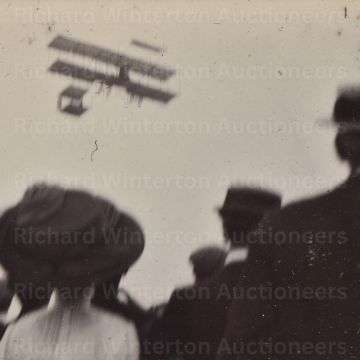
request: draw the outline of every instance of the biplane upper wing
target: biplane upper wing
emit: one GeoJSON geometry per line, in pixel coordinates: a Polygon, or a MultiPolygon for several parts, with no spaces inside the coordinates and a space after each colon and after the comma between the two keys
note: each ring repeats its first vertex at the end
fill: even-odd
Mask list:
{"type": "Polygon", "coordinates": [[[124,66],[128,66],[130,70],[134,71],[143,75],[147,75],[160,80],[166,80],[173,75],[174,75],[175,71],[171,69],[166,68],[121,54],[101,47],[92,45],[87,43],[73,40],[63,36],[57,36],[48,46],[55,49],[72,53],[92,58],[105,63],[119,67],[124,66]]]}
{"type": "Polygon", "coordinates": [[[165,103],[167,103],[176,95],[172,93],[133,82],[119,83],[118,77],[111,75],[107,75],[103,73],[89,69],[73,64],[65,62],[61,60],[58,60],[50,66],[49,71],[88,82],[93,82],[98,81],[103,82],[109,85],[122,86],[126,88],[127,92],[133,95],[158,101],[165,103]]]}
{"type": "Polygon", "coordinates": [[[139,40],[135,39],[134,38],[131,42],[131,44],[140,48],[141,48],[155,52],[160,53],[164,51],[164,49],[160,47],[152,45],[149,44],[139,40]]]}

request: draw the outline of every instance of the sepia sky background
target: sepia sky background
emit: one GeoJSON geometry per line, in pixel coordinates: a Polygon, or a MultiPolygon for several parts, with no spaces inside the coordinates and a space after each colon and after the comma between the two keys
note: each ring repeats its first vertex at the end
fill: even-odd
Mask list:
{"type": "MultiPolygon", "coordinates": [[[[0,75],[2,84],[0,145],[1,167],[0,189],[1,207],[5,208],[19,199],[27,186],[41,180],[90,189],[109,198],[121,208],[128,210],[140,221],[146,233],[146,246],[143,256],[126,277],[124,285],[140,302],[147,306],[166,300],[173,288],[191,281],[192,275],[187,259],[191,251],[202,245],[223,242],[220,224],[215,208],[222,203],[228,186],[235,183],[268,187],[281,191],[286,202],[330,188],[346,177],[346,167],[337,161],[333,148],[334,129],[326,125],[323,120],[330,115],[338,87],[348,83],[357,83],[360,79],[360,1],[197,1],[35,1],[2,1],[0,7],[0,75]],[[123,91],[114,88],[109,96],[95,96],[96,86],[85,85],[90,91],[86,100],[90,108],[80,119],[67,116],[56,110],[57,96],[66,86],[77,82],[46,72],[54,59],[63,58],[110,72],[111,68],[71,56],[65,56],[46,47],[58,33],[175,68],[178,73],[170,81],[159,86],[177,93],[177,97],[166,106],[144,100],[141,106],[131,102],[123,91]],[[129,45],[133,38],[166,48],[163,56],[129,45]],[[91,155],[97,141],[98,150],[91,155]]],[[[142,79],[145,83],[154,84],[150,79],[142,79]]]]}

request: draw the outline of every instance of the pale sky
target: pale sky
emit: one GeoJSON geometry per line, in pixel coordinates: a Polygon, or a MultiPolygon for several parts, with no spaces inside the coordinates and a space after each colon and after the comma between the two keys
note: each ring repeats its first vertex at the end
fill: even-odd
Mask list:
{"type": "MultiPolygon", "coordinates": [[[[5,208],[20,198],[25,187],[39,180],[83,187],[105,196],[134,215],[143,226],[146,236],[146,246],[143,256],[129,273],[124,284],[140,303],[150,305],[166,300],[173,288],[190,282],[193,277],[187,260],[190,253],[199,246],[211,243],[223,244],[220,224],[215,208],[222,203],[228,186],[233,183],[268,186],[282,192],[286,202],[330,188],[346,178],[346,167],[337,161],[333,148],[334,128],[318,126],[319,120],[330,116],[338,86],[360,81],[360,2],[320,1],[166,1],[13,1],[1,1],[0,75],[2,80],[0,149],[2,172],[0,187],[1,207],[5,208]],[[56,110],[57,94],[74,81],[48,73],[47,69],[61,54],[47,48],[48,44],[58,33],[123,52],[177,69],[177,76],[161,87],[176,92],[178,96],[166,106],[147,101],[129,104],[126,94],[114,88],[109,97],[94,97],[92,87],[88,99],[91,108],[80,119],[66,116],[56,110]],[[163,56],[137,49],[129,44],[134,38],[167,48],[163,56]],[[96,139],[99,150],[91,156],[96,139]]],[[[81,60],[82,65],[91,66],[90,60],[81,60]]],[[[68,55],[67,60],[80,61],[68,55]]]]}

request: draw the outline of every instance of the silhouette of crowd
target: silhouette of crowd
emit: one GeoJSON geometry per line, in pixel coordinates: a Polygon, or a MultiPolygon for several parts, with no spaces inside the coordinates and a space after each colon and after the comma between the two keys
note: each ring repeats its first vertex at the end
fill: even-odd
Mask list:
{"type": "Polygon", "coordinates": [[[229,187],[218,213],[223,228],[224,246],[211,245],[195,249],[189,259],[194,275],[194,284],[175,289],[167,302],[145,309],[123,289],[119,288],[122,278],[140,257],[144,249],[145,240],[142,228],[132,216],[120,210],[109,201],[86,191],[45,184],[36,184],[27,189],[21,200],[2,214],[0,221],[0,262],[8,276],[0,284],[0,309],[2,314],[7,313],[14,295],[21,301],[21,311],[17,318],[10,322],[2,317],[0,359],[58,359],[233,360],[319,359],[334,360],[360,359],[360,88],[341,89],[336,100],[330,121],[337,130],[335,146],[339,159],[349,163],[350,176],[340,185],[319,195],[282,206],[281,195],[269,189],[234,186],[229,187]]]}

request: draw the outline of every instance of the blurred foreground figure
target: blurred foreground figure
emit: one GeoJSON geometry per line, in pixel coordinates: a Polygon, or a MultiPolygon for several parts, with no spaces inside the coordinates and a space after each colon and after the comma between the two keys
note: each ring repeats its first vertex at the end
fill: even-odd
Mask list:
{"type": "MultiPolygon", "coordinates": [[[[53,289],[51,284],[48,280],[45,269],[41,268],[40,262],[38,268],[34,270],[31,261],[29,265],[28,260],[15,251],[13,251],[13,246],[9,245],[14,241],[15,229],[17,229],[16,218],[19,204],[5,211],[0,218],[0,248],[6,247],[6,251],[0,252],[0,260],[6,269],[11,268],[15,270],[8,274],[8,288],[11,293],[17,295],[20,301],[21,305],[20,317],[29,312],[40,308],[48,303],[53,289]],[[30,281],[24,281],[30,273],[30,281]],[[44,277],[42,271],[42,270],[44,270],[44,277]]],[[[31,195],[32,190],[30,188],[24,196],[24,200],[31,195]]],[[[21,237],[20,231],[16,236],[21,237]]],[[[54,188],[53,193],[57,192],[54,188]]]]}
{"type": "Polygon", "coordinates": [[[208,353],[200,353],[198,358],[211,360],[215,359],[221,338],[228,319],[227,314],[232,301],[237,298],[241,302],[243,294],[235,291],[238,283],[243,281],[248,275],[248,272],[253,270],[247,267],[247,260],[249,255],[252,251],[252,244],[249,238],[249,234],[256,228],[266,213],[279,210],[281,205],[281,196],[277,193],[267,190],[258,188],[238,187],[231,187],[228,191],[223,206],[218,210],[222,221],[225,241],[229,247],[229,251],[226,258],[224,268],[210,283],[211,292],[209,298],[202,301],[202,307],[197,317],[196,327],[199,333],[198,342],[208,342],[208,353]]]}
{"type": "Polygon", "coordinates": [[[291,204],[264,220],[254,239],[254,250],[249,255],[249,275],[244,283],[238,285],[249,291],[245,302],[234,302],[229,314],[229,322],[225,332],[224,341],[219,359],[315,359],[338,360],[358,359],[360,354],[360,194],[360,88],[347,90],[340,93],[334,107],[333,120],[338,128],[335,143],[339,158],[350,165],[350,177],[336,188],[321,195],[291,204]],[[253,344],[251,348],[246,344],[253,344]]]}
{"type": "Polygon", "coordinates": [[[8,283],[5,279],[1,279],[3,280],[0,280],[0,339],[1,339],[5,331],[6,327],[6,319],[9,308],[12,301],[13,295],[14,294],[10,292],[8,288],[8,283]]]}
{"type": "Polygon", "coordinates": [[[193,331],[200,303],[201,292],[208,292],[207,283],[211,277],[215,276],[223,267],[225,259],[226,253],[223,249],[216,246],[206,246],[195,251],[190,255],[189,260],[193,268],[193,272],[195,279],[195,284],[176,289],[172,294],[168,303],[164,308],[162,315],[153,325],[147,338],[144,347],[144,354],[146,359],[189,359],[189,355],[185,353],[184,346],[192,342],[195,335],[193,331]]]}
{"type": "MultiPolygon", "coordinates": [[[[224,204],[219,210],[223,225],[225,242],[231,248],[226,256],[221,251],[221,266],[208,277],[196,283],[192,288],[175,292],[168,306],[171,311],[172,317],[166,317],[166,309],[163,322],[168,321],[163,328],[166,340],[163,346],[166,354],[156,354],[151,359],[211,359],[215,359],[217,349],[226,324],[228,308],[234,296],[234,289],[244,274],[246,260],[251,247],[247,239],[248,235],[258,224],[266,212],[280,209],[281,199],[278,194],[266,190],[241,187],[233,187],[228,190],[224,204]],[[179,307],[185,303],[192,304],[187,307],[179,307]],[[183,308],[192,310],[185,313],[183,308]]],[[[151,345],[154,353],[160,345],[156,348],[156,341],[151,345]]]]}
{"type": "Polygon", "coordinates": [[[180,357],[186,359],[190,357],[184,353],[184,347],[191,342],[195,336],[194,331],[194,322],[196,321],[201,299],[201,293],[208,292],[207,283],[211,277],[215,276],[223,267],[225,259],[226,253],[223,249],[215,246],[208,246],[199,249],[192,253],[189,259],[193,267],[193,271],[195,278],[195,284],[185,287],[176,289],[172,294],[170,299],[164,310],[162,317],[154,325],[152,329],[151,340],[151,349],[147,349],[148,354],[153,350],[152,359],[158,359],[163,358],[167,359],[173,356],[182,355],[180,357]],[[156,353],[156,349],[160,348],[160,344],[168,345],[169,349],[164,349],[163,353],[156,353]],[[176,351],[175,345],[177,341],[180,351],[176,351]]]}
{"type": "Polygon", "coordinates": [[[7,280],[3,279],[4,280],[0,280],[0,312],[3,313],[7,312],[9,308],[12,301],[13,295],[11,292],[8,288],[8,284],[7,280]]]}
{"type": "Polygon", "coordinates": [[[225,262],[225,269],[220,273],[222,282],[226,284],[229,290],[234,287],[239,279],[239,275],[244,275],[243,271],[248,255],[251,250],[251,241],[249,241],[249,235],[258,225],[264,216],[266,214],[280,209],[281,203],[281,196],[278,194],[269,190],[243,187],[231,187],[227,193],[224,204],[218,211],[222,221],[224,237],[226,244],[230,247],[225,262]]]}
{"type": "Polygon", "coordinates": [[[37,292],[40,288],[39,284],[49,284],[45,290],[55,288],[55,304],[53,308],[43,307],[24,316],[8,327],[0,345],[0,358],[9,360],[18,359],[56,360],[62,358],[71,360],[92,359],[119,359],[134,360],[139,358],[139,345],[135,326],[124,318],[112,315],[91,305],[91,300],[96,284],[129,268],[140,256],[144,247],[144,240],[141,228],[131,217],[119,211],[107,201],[82,191],[70,190],[44,185],[37,185],[28,190],[21,202],[14,208],[13,222],[8,224],[7,235],[1,242],[1,261],[16,287],[23,284],[28,290],[35,280],[37,292]]]}

